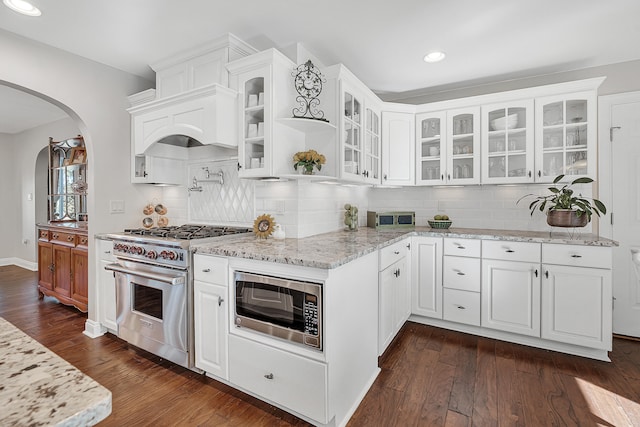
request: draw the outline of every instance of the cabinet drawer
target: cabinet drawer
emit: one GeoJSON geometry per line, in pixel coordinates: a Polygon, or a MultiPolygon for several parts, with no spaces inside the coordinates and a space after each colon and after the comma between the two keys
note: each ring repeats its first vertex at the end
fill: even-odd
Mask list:
{"type": "Polygon", "coordinates": [[[406,255],[408,241],[404,240],[380,249],[379,253],[380,261],[379,270],[381,271],[385,269],[390,265],[405,257],[406,255]]]}
{"type": "Polygon", "coordinates": [[[601,247],[574,245],[550,244],[542,244],[542,262],[546,264],[566,265],[573,266],[612,269],[612,249],[609,247],[601,247]]]}
{"type": "Polygon", "coordinates": [[[227,286],[228,282],[227,278],[228,276],[228,262],[226,258],[204,255],[194,254],[194,280],[206,282],[220,285],[227,286]]]}
{"type": "Polygon", "coordinates": [[[472,258],[449,256],[444,256],[443,269],[443,286],[447,288],[471,291],[480,292],[480,280],[481,262],[479,258],[472,258]]]}
{"type": "Polygon", "coordinates": [[[105,261],[111,262],[115,262],[117,260],[113,254],[113,242],[110,240],[106,240],[98,239],[97,242],[98,258],[105,261]]]}
{"type": "Polygon", "coordinates": [[[481,240],[475,239],[446,238],[445,238],[444,239],[444,247],[443,245],[445,255],[450,255],[468,257],[480,257],[481,253],[481,240]]]}
{"type": "Polygon", "coordinates": [[[86,249],[88,248],[88,236],[84,235],[77,235],[76,238],[77,247],[83,248],[86,249]]]}
{"type": "Polygon", "coordinates": [[[66,233],[57,231],[50,231],[50,240],[55,243],[64,245],[69,246],[75,246],[76,239],[76,235],[70,233],[66,233]]]}
{"type": "Polygon", "coordinates": [[[327,404],[327,365],[322,363],[245,339],[234,335],[229,335],[229,378],[231,383],[254,393],[258,396],[272,401],[323,424],[328,423],[327,404]]]}
{"type": "Polygon", "coordinates": [[[482,240],[482,257],[488,259],[506,260],[539,263],[541,258],[541,244],[537,243],[502,241],[492,241],[482,240]]]}
{"type": "Polygon", "coordinates": [[[39,240],[46,241],[50,240],[49,239],[49,230],[44,230],[40,229],[38,234],[39,238],[39,240]]]}
{"type": "Polygon", "coordinates": [[[454,289],[443,289],[443,319],[456,322],[479,326],[480,324],[480,293],[465,291],[454,289]]]}

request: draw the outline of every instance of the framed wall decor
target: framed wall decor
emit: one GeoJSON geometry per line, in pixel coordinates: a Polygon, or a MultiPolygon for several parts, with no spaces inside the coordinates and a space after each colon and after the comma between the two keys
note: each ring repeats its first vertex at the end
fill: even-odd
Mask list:
{"type": "Polygon", "coordinates": [[[70,156],[70,163],[73,164],[82,164],[86,163],[86,149],[83,147],[73,147],[70,156]]]}

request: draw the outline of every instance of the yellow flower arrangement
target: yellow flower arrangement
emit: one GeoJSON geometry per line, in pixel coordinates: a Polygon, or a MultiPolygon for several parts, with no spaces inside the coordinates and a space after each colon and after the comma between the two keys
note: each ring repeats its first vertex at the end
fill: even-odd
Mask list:
{"type": "Polygon", "coordinates": [[[313,168],[316,167],[320,171],[323,164],[325,164],[326,160],[325,156],[321,154],[314,150],[309,150],[302,152],[297,152],[293,157],[294,165],[294,169],[298,171],[298,166],[304,167],[303,173],[308,174],[313,174],[313,168]]]}

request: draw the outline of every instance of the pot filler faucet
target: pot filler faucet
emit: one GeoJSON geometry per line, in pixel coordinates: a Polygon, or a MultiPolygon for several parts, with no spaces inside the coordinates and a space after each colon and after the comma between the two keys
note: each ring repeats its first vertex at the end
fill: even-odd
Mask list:
{"type": "Polygon", "coordinates": [[[192,182],[192,186],[188,188],[188,191],[193,192],[191,191],[202,192],[203,190],[202,186],[198,183],[207,182],[213,182],[220,183],[222,186],[224,183],[224,175],[222,170],[214,173],[211,172],[208,167],[201,167],[205,173],[205,179],[199,181],[196,176],[193,177],[192,182]]]}

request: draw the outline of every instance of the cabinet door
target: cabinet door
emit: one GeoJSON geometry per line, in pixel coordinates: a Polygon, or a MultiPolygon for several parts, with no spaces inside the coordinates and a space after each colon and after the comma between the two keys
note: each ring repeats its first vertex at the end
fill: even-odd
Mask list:
{"type": "Polygon", "coordinates": [[[38,267],[39,285],[47,289],[52,290],[53,288],[53,251],[51,243],[39,242],[38,245],[38,267]]]}
{"type": "Polygon", "coordinates": [[[446,183],[447,152],[446,135],[446,112],[441,112],[420,114],[416,116],[416,133],[417,137],[416,152],[416,185],[441,185],[446,183]]]}
{"type": "Polygon", "coordinates": [[[383,353],[408,318],[410,310],[409,305],[409,275],[407,274],[406,259],[402,258],[389,266],[380,272],[379,283],[379,356],[383,353]]]}
{"type": "Polygon", "coordinates": [[[100,297],[99,308],[99,319],[100,323],[112,331],[117,332],[118,329],[116,321],[116,288],[114,272],[106,270],[105,266],[114,262],[116,259],[113,255],[113,242],[109,240],[97,240],[97,255],[99,259],[98,266],[98,270],[96,274],[98,283],[98,290],[100,297]]]}
{"type": "Polygon", "coordinates": [[[272,105],[271,68],[268,64],[252,70],[238,74],[238,86],[240,110],[240,127],[239,131],[240,141],[238,148],[239,173],[240,177],[250,177],[269,176],[272,169],[271,148],[272,105]]]}
{"type": "Polygon", "coordinates": [[[414,314],[442,319],[442,238],[420,236],[412,238],[412,259],[411,263],[412,267],[412,313],[414,314]]]}
{"type": "Polygon", "coordinates": [[[557,175],[563,174],[567,175],[566,180],[571,180],[573,176],[589,176],[596,179],[597,146],[596,109],[596,95],[594,91],[588,91],[568,95],[539,98],[535,100],[536,116],[536,140],[535,179],[539,182],[552,182],[557,175]]]}
{"type": "Polygon", "coordinates": [[[483,273],[482,288],[481,326],[521,334],[540,337],[540,265],[532,263],[483,259],[482,264],[483,273]]]}
{"type": "Polygon", "coordinates": [[[59,245],[52,245],[53,261],[54,270],[53,271],[53,290],[61,296],[70,297],[71,293],[71,248],[59,245]]]}
{"type": "Polygon", "coordinates": [[[605,269],[561,266],[543,264],[544,275],[542,279],[542,338],[599,349],[612,350],[612,279],[611,270],[605,269]]]}
{"type": "Polygon", "coordinates": [[[447,184],[461,185],[470,184],[480,184],[480,107],[472,107],[461,109],[447,111],[447,158],[446,179],[447,184]]]}
{"type": "Polygon", "coordinates": [[[342,126],[342,169],[341,178],[356,181],[362,181],[363,163],[363,96],[350,87],[348,83],[343,80],[341,82],[342,92],[341,96],[342,116],[341,122],[342,126]]]}
{"type": "Polygon", "coordinates": [[[382,185],[413,185],[415,173],[414,166],[414,154],[415,150],[414,145],[414,114],[410,113],[392,112],[382,112],[382,185]]]}
{"type": "Polygon", "coordinates": [[[495,104],[482,107],[482,182],[494,184],[509,183],[525,183],[534,181],[534,125],[533,120],[534,106],[533,99],[505,104],[495,104]]]}
{"type": "Polygon", "coordinates": [[[88,254],[86,249],[72,248],[71,251],[71,287],[70,292],[71,298],[79,303],[79,309],[86,311],[86,306],[88,302],[88,254]]]}
{"type": "Polygon", "coordinates": [[[380,147],[381,143],[381,133],[380,110],[371,105],[366,105],[365,112],[364,148],[363,153],[363,169],[365,181],[372,184],[379,184],[381,177],[380,173],[381,163],[380,147]]]}
{"type": "Polygon", "coordinates": [[[396,263],[397,275],[394,274],[396,283],[397,295],[395,310],[395,331],[396,335],[410,315],[410,272],[408,271],[406,258],[404,258],[396,263]]]}
{"type": "Polygon", "coordinates": [[[212,375],[228,380],[228,367],[227,363],[228,341],[227,329],[228,321],[228,313],[227,290],[226,286],[215,285],[199,281],[194,281],[194,317],[195,339],[195,363],[197,367],[212,375]]]}

